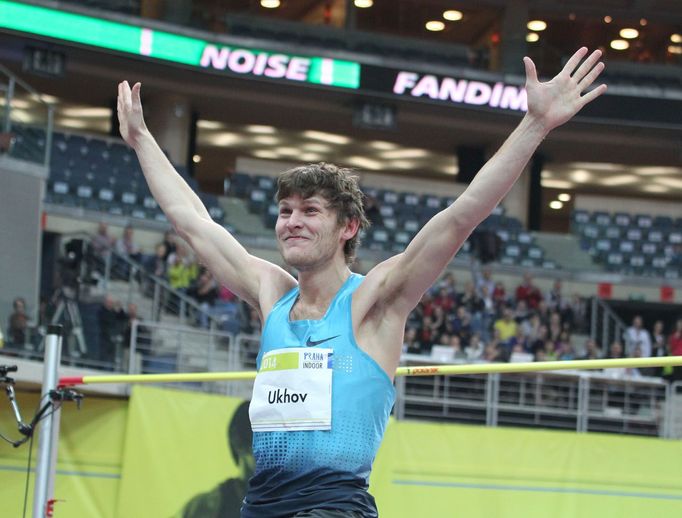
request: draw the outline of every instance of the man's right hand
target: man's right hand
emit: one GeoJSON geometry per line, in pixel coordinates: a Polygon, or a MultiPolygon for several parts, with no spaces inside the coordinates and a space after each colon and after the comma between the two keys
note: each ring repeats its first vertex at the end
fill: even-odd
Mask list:
{"type": "Polygon", "coordinates": [[[123,81],[118,86],[117,110],[119,122],[119,127],[121,135],[125,142],[134,148],[141,134],[148,131],[144,120],[140,96],[141,83],[135,83],[131,90],[128,81],[123,81]]]}

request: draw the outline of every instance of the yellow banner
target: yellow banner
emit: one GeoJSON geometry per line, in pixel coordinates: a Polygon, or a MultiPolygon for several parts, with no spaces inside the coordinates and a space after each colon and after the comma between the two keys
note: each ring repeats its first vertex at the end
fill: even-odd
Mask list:
{"type": "Polygon", "coordinates": [[[682,516],[682,442],[624,436],[452,425],[393,421],[389,427],[371,478],[371,489],[377,500],[381,517],[430,517],[505,518],[612,518],[655,516],[682,516]]]}
{"type": "Polygon", "coordinates": [[[131,395],[117,517],[169,517],[198,518],[238,516],[246,482],[252,471],[251,438],[247,403],[238,399],[202,393],[140,386],[135,386],[131,395]]]}

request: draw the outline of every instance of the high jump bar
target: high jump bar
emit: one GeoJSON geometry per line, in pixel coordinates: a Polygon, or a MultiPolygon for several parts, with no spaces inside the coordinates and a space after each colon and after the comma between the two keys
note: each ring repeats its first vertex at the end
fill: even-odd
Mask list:
{"type": "MultiPolygon", "coordinates": [[[[583,360],[505,363],[481,363],[450,365],[410,366],[398,367],[395,376],[424,376],[502,373],[515,373],[572,370],[586,370],[620,368],[637,368],[682,366],[682,355],[662,357],[583,360]]],[[[232,371],[225,372],[170,373],[158,374],[70,376],[60,378],[58,383],[60,387],[81,385],[102,384],[172,383],[192,382],[239,381],[256,379],[256,371],[232,371]]]]}

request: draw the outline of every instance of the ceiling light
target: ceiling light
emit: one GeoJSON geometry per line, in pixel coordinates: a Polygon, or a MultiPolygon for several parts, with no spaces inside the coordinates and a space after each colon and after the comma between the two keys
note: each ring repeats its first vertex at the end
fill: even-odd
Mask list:
{"type": "Polygon", "coordinates": [[[539,41],[540,38],[538,34],[533,32],[531,32],[526,35],[526,41],[532,43],[539,41]]]}
{"type": "Polygon", "coordinates": [[[574,13],[569,13],[568,17],[570,21],[575,21],[576,19],[576,14],[574,13]]]}
{"type": "Polygon", "coordinates": [[[643,27],[646,26],[648,23],[647,19],[643,18],[641,18],[639,23],[641,24],[639,25],[643,27]]]}
{"type": "Polygon", "coordinates": [[[560,201],[556,200],[549,202],[549,206],[551,209],[558,210],[562,208],[563,208],[563,203],[560,201]]]}
{"type": "Polygon", "coordinates": [[[391,150],[395,149],[399,146],[398,145],[390,142],[382,141],[373,141],[369,143],[369,146],[375,149],[380,150],[391,150]]]}
{"type": "Polygon", "coordinates": [[[624,50],[628,48],[629,48],[629,42],[625,40],[619,39],[615,39],[617,40],[612,40],[610,43],[610,47],[615,50],[624,50]]]}
{"type": "Polygon", "coordinates": [[[654,178],[655,182],[661,185],[678,189],[682,189],[682,179],[669,178],[665,177],[654,178]]]}
{"type": "Polygon", "coordinates": [[[220,132],[222,133],[213,134],[207,139],[210,144],[216,146],[230,146],[235,144],[241,140],[240,136],[234,133],[228,132],[220,132]]]}
{"type": "Polygon", "coordinates": [[[33,122],[34,118],[29,111],[19,109],[15,109],[11,111],[11,113],[13,122],[17,122],[21,123],[26,124],[33,122]]]}
{"type": "Polygon", "coordinates": [[[678,55],[682,54],[682,46],[676,45],[669,45],[667,49],[668,53],[678,55]]]}
{"type": "Polygon", "coordinates": [[[638,37],[640,32],[636,29],[632,28],[624,28],[619,31],[619,33],[620,37],[626,39],[634,39],[638,37]]]}
{"type": "Polygon", "coordinates": [[[399,149],[390,151],[386,151],[381,153],[381,157],[387,159],[396,159],[417,158],[421,158],[430,154],[427,150],[416,148],[406,148],[404,149],[399,149]]]}
{"type": "Polygon", "coordinates": [[[370,169],[375,170],[381,169],[382,165],[379,161],[373,160],[365,157],[359,156],[351,156],[345,161],[352,165],[366,169],[370,169]]]}
{"type": "Polygon", "coordinates": [[[450,164],[441,168],[442,172],[448,175],[457,175],[459,170],[456,164],[450,164]]]}
{"type": "Polygon", "coordinates": [[[78,119],[63,118],[59,120],[58,125],[71,128],[84,128],[88,125],[86,122],[78,119]]]}
{"type": "Polygon", "coordinates": [[[387,169],[403,169],[405,170],[416,169],[417,165],[414,161],[397,160],[399,161],[394,161],[387,164],[387,169]]]}
{"type": "Polygon", "coordinates": [[[280,143],[280,139],[278,137],[271,135],[258,135],[250,139],[250,140],[258,144],[269,145],[275,145],[280,143]]]}
{"type": "Polygon", "coordinates": [[[565,189],[572,189],[573,185],[571,182],[562,180],[554,179],[542,179],[541,185],[546,188],[565,189]]]}
{"type": "Polygon", "coordinates": [[[612,22],[612,17],[607,15],[603,19],[604,22],[608,24],[612,22]]]}
{"type": "Polygon", "coordinates": [[[304,150],[307,151],[316,152],[320,152],[324,153],[328,152],[332,149],[331,146],[325,144],[317,143],[305,143],[304,146],[304,150]]]}
{"type": "Polygon", "coordinates": [[[200,163],[202,159],[201,155],[197,154],[193,155],[192,159],[194,163],[200,163]]]}
{"type": "Polygon", "coordinates": [[[343,145],[348,144],[351,140],[350,138],[345,136],[341,135],[318,131],[313,130],[303,131],[303,136],[310,139],[317,140],[333,144],[343,145]]]}
{"type": "Polygon", "coordinates": [[[553,172],[549,170],[543,170],[541,173],[541,178],[544,179],[548,179],[553,177],[553,172]]]}
{"type": "MultiPolygon", "coordinates": [[[[31,107],[31,103],[29,101],[22,99],[15,98],[11,98],[10,105],[12,109],[27,109],[31,107]]],[[[0,100],[0,105],[4,105],[6,104],[4,96],[0,100]]]]}
{"type": "Polygon", "coordinates": [[[203,129],[207,129],[212,130],[221,129],[223,126],[221,122],[215,121],[203,120],[199,120],[197,123],[197,127],[203,129]]]}
{"type": "Polygon", "coordinates": [[[652,193],[665,193],[669,192],[670,188],[660,185],[652,184],[648,184],[643,187],[642,190],[652,193]]]}
{"type": "Polygon", "coordinates": [[[593,177],[589,171],[582,169],[578,169],[570,172],[570,178],[577,183],[586,183],[593,177]]]}
{"type": "Polygon", "coordinates": [[[547,27],[547,23],[541,20],[532,20],[527,23],[527,28],[532,31],[541,31],[545,30],[547,27]]]}
{"type": "Polygon", "coordinates": [[[261,125],[246,125],[245,130],[251,133],[264,134],[274,134],[277,130],[273,126],[261,125]]]}
{"type": "Polygon", "coordinates": [[[594,162],[573,162],[568,164],[571,167],[578,169],[585,169],[601,171],[623,171],[625,167],[621,164],[594,162]]]}
{"type": "Polygon", "coordinates": [[[464,14],[460,11],[456,10],[448,10],[444,12],[443,13],[443,18],[449,21],[458,21],[462,19],[464,14]]]}
{"type": "Polygon", "coordinates": [[[682,43],[682,34],[676,33],[675,33],[670,36],[670,41],[673,43],[682,43]]]}
{"type": "Polygon", "coordinates": [[[633,169],[634,173],[644,176],[657,175],[674,174],[682,174],[682,169],[674,167],[668,166],[643,166],[641,167],[637,167],[633,169]]]}
{"type": "Polygon", "coordinates": [[[273,149],[273,152],[274,151],[280,155],[285,156],[297,156],[301,153],[299,149],[295,147],[284,146],[282,147],[278,147],[273,149]]]}
{"type": "Polygon", "coordinates": [[[623,175],[617,175],[603,178],[599,183],[605,186],[619,186],[637,183],[641,180],[638,176],[630,174],[625,174],[623,175]]]}
{"type": "Polygon", "coordinates": [[[373,3],[373,0],[354,0],[354,5],[359,8],[367,8],[372,7],[373,3]]]}
{"type": "Polygon", "coordinates": [[[275,152],[271,150],[263,149],[259,150],[256,150],[252,151],[252,155],[258,158],[267,159],[275,159],[279,158],[279,155],[275,152]]]}
{"type": "Polygon", "coordinates": [[[111,117],[111,111],[109,108],[87,107],[71,107],[69,108],[64,108],[60,111],[62,115],[69,117],[83,117],[87,118],[94,117],[111,117]]]}
{"type": "Polygon", "coordinates": [[[40,94],[39,99],[40,100],[45,103],[50,104],[56,104],[59,100],[57,97],[46,94],[40,94]]]}
{"type": "Polygon", "coordinates": [[[558,200],[562,202],[566,202],[570,201],[571,197],[571,195],[567,193],[562,193],[557,196],[558,200]]]}
{"type": "Polygon", "coordinates": [[[303,161],[310,162],[318,162],[322,159],[322,155],[321,155],[317,153],[302,153],[299,158],[303,161]]]}
{"type": "Polygon", "coordinates": [[[445,26],[445,25],[442,21],[436,20],[433,20],[426,22],[425,27],[428,31],[436,32],[444,30],[445,26]]]}
{"type": "Polygon", "coordinates": [[[280,0],[261,0],[260,3],[262,7],[270,9],[278,8],[281,4],[280,0]]]}

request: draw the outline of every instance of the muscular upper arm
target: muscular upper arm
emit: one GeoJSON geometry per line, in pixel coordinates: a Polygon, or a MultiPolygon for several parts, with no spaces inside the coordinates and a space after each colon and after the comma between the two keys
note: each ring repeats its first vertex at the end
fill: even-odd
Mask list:
{"type": "Polygon", "coordinates": [[[295,279],[280,267],[274,264],[250,254],[225,228],[208,218],[198,216],[188,213],[182,224],[175,227],[181,237],[186,240],[197,255],[201,263],[207,267],[220,283],[252,306],[260,311],[262,317],[267,316],[271,307],[279,298],[296,284],[295,279]]]}
{"type": "Polygon", "coordinates": [[[387,311],[406,317],[419,301],[426,290],[428,290],[438,278],[459,249],[474,227],[467,222],[463,223],[457,216],[457,207],[452,206],[435,216],[423,227],[403,252],[381,263],[368,273],[366,280],[366,308],[368,312],[375,303],[386,307],[387,311]]]}

